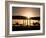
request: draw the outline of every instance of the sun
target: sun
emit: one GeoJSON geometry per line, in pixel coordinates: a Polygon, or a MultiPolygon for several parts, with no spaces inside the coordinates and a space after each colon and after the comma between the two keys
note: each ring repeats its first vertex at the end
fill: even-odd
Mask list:
{"type": "Polygon", "coordinates": [[[30,16],[27,16],[27,18],[30,18],[30,16]]]}
{"type": "Polygon", "coordinates": [[[28,19],[33,16],[32,14],[28,12],[29,13],[25,13],[27,14],[25,15],[28,19]]]}
{"type": "Polygon", "coordinates": [[[34,14],[32,12],[28,11],[26,11],[26,12],[22,14],[24,16],[28,18],[29,20],[30,17],[34,17],[34,14]]]}

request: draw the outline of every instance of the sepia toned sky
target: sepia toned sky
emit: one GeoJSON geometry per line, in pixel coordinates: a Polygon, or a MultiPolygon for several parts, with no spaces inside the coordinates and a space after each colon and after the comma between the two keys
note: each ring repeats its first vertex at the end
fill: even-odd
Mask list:
{"type": "Polygon", "coordinates": [[[12,15],[15,16],[21,16],[32,17],[36,17],[40,16],[40,8],[36,8],[26,7],[12,7],[12,15]]]}
{"type": "MultiPolygon", "coordinates": [[[[39,17],[40,15],[40,8],[35,8],[23,7],[13,7],[12,10],[12,15],[15,16],[24,16],[28,18],[33,17],[39,17]]],[[[23,24],[23,20],[13,20],[12,22],[14,25],[15,21],[19,23],[19,24],[23,24]]],[[[36,20],[31,20],[31,23],[38,21],[36,20]]],[[[28,20],[28,25],[30,25],[29,21],[28,20]]],[[[25,21],[26,23],[27,26],[27,20],[25,21]]]]}

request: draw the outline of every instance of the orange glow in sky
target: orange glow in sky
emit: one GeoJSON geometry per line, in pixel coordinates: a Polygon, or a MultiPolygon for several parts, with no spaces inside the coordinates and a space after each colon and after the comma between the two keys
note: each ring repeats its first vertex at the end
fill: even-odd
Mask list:
{"type": "Polygon", "coordinates": [[[13,14],[12,12],[13,16],[25,16],[29,18],[30,17],[35,17],[40,16],[40,8],[33,8],[21,7],[13,7],[13,14]]]}
{"type": "MultiPolygon", "coordinates": [[[[39,17],[40,15],[40,8],[33,8],[21,7],[13,7],[12,11],[12,15],[15,16],[24,16],[28,18],[33,17],[39,17]]],[[[16,21],[20,22],[19,23],[19,24],[23,24],[23,20],[17,20],[16,21]]],[[[30,25],[29,20],[28,21],[28,25],[30,25]]],[[[27,20],[25,21],[26,23],[27,26],[27,20]]],[[[32,23],[34,20],[31,21],[31,22],[32,23]]],[[[14,22],[15,20],[14,20],[13,23],[16,23],[14,22]]],[[[35,21],[36,23],[36,20],[35,21]]]]}

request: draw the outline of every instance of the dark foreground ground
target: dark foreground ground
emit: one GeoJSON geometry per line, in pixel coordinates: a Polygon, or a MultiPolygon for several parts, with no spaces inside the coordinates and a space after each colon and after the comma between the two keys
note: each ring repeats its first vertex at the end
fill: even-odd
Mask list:
{"type": "Polygon", "coordinates": [[[30,30],[40,30],[40,26],[29,26],[31,27],[27,26],[12,26],[12,31],[19,31],[30,30]]]}

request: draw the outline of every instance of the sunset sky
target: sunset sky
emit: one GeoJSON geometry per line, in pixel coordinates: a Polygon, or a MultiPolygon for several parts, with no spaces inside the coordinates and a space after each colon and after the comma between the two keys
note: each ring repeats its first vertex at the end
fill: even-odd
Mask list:
{"type": "MultiPolygon", "coordinates": [[[[40,15],[40,8],[36,8],[26,7],[13,7],[12,10],[12,15],[15,16],[24,16],[28,18],[33,17],[39,17],[40,15]]],[[[15,21],[19,23],[19,24],[23,24],[23,20],[13,20],[12,22],[14,25],[15,21]]],[[[31,23],[36,22],[36,20],[32,20],[31,23]]],[[[30,25],[29,22],[28,20],[28,25],[30,25]]],[[[26,23],[27,26],[27,21],[25,21],[26,23]]]]}
{"type": "Polygon", "coordinates": [[[12,11],[12,15],[15,16],[21,16],[32,17],[36,17],[40,16],[40,8],[36,8],[26,7],[13,7],[12,11]]]}

